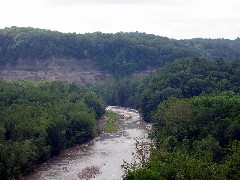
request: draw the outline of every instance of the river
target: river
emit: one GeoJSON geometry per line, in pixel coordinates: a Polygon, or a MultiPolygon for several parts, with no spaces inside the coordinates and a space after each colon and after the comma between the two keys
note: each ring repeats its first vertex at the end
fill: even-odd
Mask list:
{"type": "Polygon", "coordinates": [[[122,176],[124,173],[121,167],[123,161],[131,162],[133,158],[133,154],[135,147],[136,140],[146,140],[148,135],[147,124],[142,121],[141,118],[136,110],[120,107],[110,106],[106,109],[116,112],[120,114],[122,118],[118,120],[119,130],[115,133],[111,134],[107,133],[102,133],[101,135],[90,142],[68,149],[62,152],[59,156],[51,158],[45,163],[41,165],[31,174],[25,177],[24,176],[24,180],[66,180],[79,179],[116,180],[122,179],[122,176]]]}

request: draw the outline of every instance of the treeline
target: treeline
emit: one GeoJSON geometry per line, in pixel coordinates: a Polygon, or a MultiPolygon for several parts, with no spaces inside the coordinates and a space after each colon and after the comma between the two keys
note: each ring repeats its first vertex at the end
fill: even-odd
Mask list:
{"type": "Polygon", "coordinates": [[[57,155],[63,149],[83,142],[93,138],[97,134],[96,123],[98,119],[102,116],[105,110],[105,106],[101,99],[93,93],[80,87],[73,83],[69,84],[62,82],[43,82],[35,83],[31,81],[14,81],[0,80],[0,175],[1,179],[16,179],[32,171],[37,164],[43,162],[51,156],[57,155]]]}
{"type": "Polygon", "coordinates": [[[180,40],[171,39],[164,37],[148,34],[135,32],[131,33],[125,33],[107,34],[99,32],[82,34],[70,33],[62,33],[54,31],[40,29],[11,27],[11,28],[0,29],[0,64],[5,65],[3,64],[9,63],[14,64],[19,59],[46,59],[54,57],[69,58],[74,58],[78,60],[87,59],[92,59],[95,63],[97,68],[108,71],[116,75],[124,75],[132,73],[137,70],[143,70],[149,67],[163,67],[167,62],[171,62],[178,58],[195,57],[205,58],[213,60],[220,58],[227,60],[239,58],[240,56],[240,42],[239,38],[235,40],[219,39],[202,39],[180,40]]]}
{"type": "Polygon", "coordinates": [[[158,70],[150,76],[143,79],[134,77],[132,78],[113,78],[103,84],[92,86],[92,90],[103,97],[108,104],[115,105],[125,106],[139,109],[145,121],[149,121],[150,119],[151,112],[155,110],[159,103],[160,103],[172,96],[180,98],[188,98],[202,94],[210,94],[215,92],[228,91],[233,91],[240,94],[240,60],[226,61],[219,59],[214,61],[198,58],[187,58],[185,59],[178,59],[175,61],[166,65],[158,70]]]}

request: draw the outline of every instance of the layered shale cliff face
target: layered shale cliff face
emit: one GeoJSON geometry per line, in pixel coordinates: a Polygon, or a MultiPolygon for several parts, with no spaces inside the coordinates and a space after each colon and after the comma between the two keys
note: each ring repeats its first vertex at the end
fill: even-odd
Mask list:
{"type": "Polygon", "coordinates": [[[90,60],[80,60],[70,59],[52,58],[47,60],[18,60],[16,64],[12,65],[8,64],[4,66],[0,66],[0,78],[7,79],[16,80],[24,80],[28,79],[36,81],[42,80],[47,81],[60,80],[70,82],[75,82],[81,85],[87,84],[88,83],[92,83],[101,82],[107,79],[111,75],[108,73],[103,71],[97,70],[94,66],[93,62],[90,60]]]}

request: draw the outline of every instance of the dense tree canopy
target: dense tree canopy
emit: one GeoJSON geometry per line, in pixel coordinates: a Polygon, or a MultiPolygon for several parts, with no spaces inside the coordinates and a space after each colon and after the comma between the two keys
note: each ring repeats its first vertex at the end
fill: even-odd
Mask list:
{"type": "Polygon", "coordinates": [[[157,141],[157,149],[153,150],[149,162],[143,165],[143,169],[135,170],[126,175],[125,180],[168,179],[240,179],[240,172],[239,174],[240,161],[240,95],[232,92],[223,92],[219,94],[203,95],[188,99],[170,98],[159,105],[156,110],[152,115],[151,119],[154,124],[154,130],[152,135],[157,141]]]}
{"type": "Polygon", "coordinates": [[[148,77],[143,79],[139,78],[131,78],[111,79],[105,83],[94,87],[93,90],[104,97],[107,103],[115,105],[128,106],[139,109],[143,117],[148,122],[150,119],[151,112],[155,110],[158,104],[172,96],[181,98],[182,97],[187,98],[200,95],[201,94],[209,94],[211,93],[230,90],[235,92],[240,93],[240,60],[226,61],[219,59],[215,61],[211,61],[206,59],[194,58],[187,58],[185,59],[178,59],[174,62],[170,63],[156,71],[155,73],[148,77]]]}
{"type": "Polygon", "coordinates": [[[96,120],[103,115],[105,107],[103,102],[94,94],[74,84],[67,84],[63,82],[51,82],[53,83],[43,82],[35,83],[31,81],[10,81],[0,80],[0,175],[1,179],[6,179],[17,178],[29,172],[39,163],[44,161],[51,156],[56,155],[63,149],[88,140],[94,137],[97,133],[96,126],[96,120]]]}
{"type": "Polygon", "coordinates": [[[105,34],[100,32],[83,34],[69,33],[62,33],[54,31],[30,28],[22,28],[13,27],[0,30],[0,66],[7,64],[13,65],[20,59],[31,61],[35,59],[41,60],[55,58],[73,58],[80,61],[84,59],[92,59],[96,67],[110,72],[117,76],[102,84],[89,86],[96,94],[75,84],[68,84],[61,82],[43,82],[35,83],[31,81],[10,81],[0,80],[0,177],[4,179],[17,178],[31,171],[37,164],[58,153],[65,148],[88,140],[96,135],[96,120],[104,114],[104,103],[97,95],[101,95],[107,104],[131,107],[138,109],[145,120],[153,123],[153,130],[151,135],[156,141],[156,149],[152,151],[149,163],[144,164],[142,169],[134,170],[125,176],[125,180],[132,179],[239,179],[240,158],[240,95],[240,43],[239,38],[235,40],[217,39],[202,39],[178,40],[142,33],[127,33],[105,34]],[[148,77],[144,78],[128,77],[122,77],[123,75],[130,74],[137,70],[143,70],[149,68],[161,67],[148,77]]]}
{"type": "Polygon", "coordinates": [[[184,59],[178,59],[158,70],[153,74],[146,78],[133,78],[111,79],[104,84],[92,86],[92,89],[99,94],[101,94],[108,103],[116,105],[121,105],[134,107],[139,109],[144,119],[151,122],[153,126],[151,137],[156,140],[156,149],[152,150],[149,162],[142,164],[142,169],[129,169],[124,179],[128,180],[169,179],[239,179],[240,155],[240,88],[240,60],[226,61],[222,59],[218,59],[214,61],[200,58],[186,58],[184,59]]]}
{"type": "Polygon", "coordinates": [[[186,58],[184,59],[178,59],[157,70],[155,73],[144,79],[132,78],[111,79],[104,84],[92,86],[93,90],[104,97],[109,104],[129,106],[134,107],[139,109],[144,119],[151,122],[153,126],[151,137],[156,140],[156,149],[152,149],[149,161],[142,164],[140,169],[131,169],[132,166],[128,166],[127,174],[124,177],[125,180],[170,179],[239,179],[240,158],[240,80],[240,60],[226,61],[222,59],[218,59],[214,61],[200,58],[186,58]]]}
{"type": "Polygon", "coordinates": [[[96,67],[110,72],[116,75],[123,75],[131,73],[137,70],[143,70],[152,67],[160,67],[164,65],[168,62],[171,62],[178,58],[194,57],[207,58],[213,60],[220,58],[227,60],[238,58],[240,57],[240,43],[239,39],[234,40],[218,39],[202,39],[180,40],[171,39],[164,37],[148,34],[135,32],[133,33],[125,33],[107,34],[99,32],[82,34],[70,33],[62,33],[54,31],[40,29],[11,27],[11,28],[0,29],[0,65],[9,62],[13,64],[19,59],[47,59],[53,57],[73,58],[80,60],[88,58],[92,59],[96,63],[96,67]]]}

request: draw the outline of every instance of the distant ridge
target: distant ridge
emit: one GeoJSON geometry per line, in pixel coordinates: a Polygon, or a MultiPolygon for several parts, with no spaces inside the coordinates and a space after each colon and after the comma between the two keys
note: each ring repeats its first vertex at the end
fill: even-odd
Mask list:
{"type": "Polygon", "coordinates": [[[213,60],[217,59],[232,60],[240,57],[240,41],[238,37],[236,40],[220,39],[206,39],[198,38],[186,40],[177,40],[146,33],[133,32],[125,33],[121,32],[113,34],[107,34],[99,32],[82,34],[70,33],[64,33],[48,30],[29,27],[13,27],[9,28],[0,29],[0,62],[1,66],[8,64],[14,65],[19,59],[26,60],[43,59],[60,58],[81,60],[84,59],[91,59],[94,63],[95,68],[109,72],[116,75],[123,75],[130,74],[136,71],[160,67],[179,58],[194,57],[205,58],[213,60]]]}

